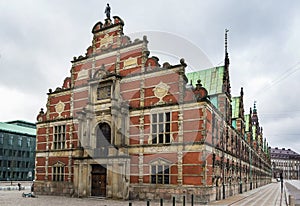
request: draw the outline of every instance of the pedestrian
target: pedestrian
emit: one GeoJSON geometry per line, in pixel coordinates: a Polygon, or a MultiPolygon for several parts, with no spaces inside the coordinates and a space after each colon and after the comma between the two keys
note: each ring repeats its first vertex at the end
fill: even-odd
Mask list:
{"type": "Polygon", "coordinates": [[[18,183],[18,188],[20,192],[21,189],[21,185],[22,184],[18,183]]]}
{"type": "Polygon", "coordinates": [[[31,186],[31,193],[34,194],[34,181],[31,186]]]}

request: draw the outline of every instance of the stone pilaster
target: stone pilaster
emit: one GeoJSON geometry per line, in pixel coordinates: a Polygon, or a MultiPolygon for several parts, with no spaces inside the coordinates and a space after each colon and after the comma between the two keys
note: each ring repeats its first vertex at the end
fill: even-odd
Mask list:
{"type": "Polygon", "coordinates": [[[48,164],[49,157],[49,153],[48,152],[45,160],[45,178],[44,178],[47,182],[48,178],[48,166],[49,162],[48,164]]]}
{"type": "Polygon", "coordinates": [[[143,182],[143,154],[141,151],[139,154],[139,167],[138,165],[139,173],[139,183],[142,184],[143,182]]]}
{"type": "Polygon", "coordinates": [[[140,137],[139,141],[140,145],[143,145],[144,143],[144,116],[143,111],[140,115],[139,120],[140,124],[139,127],[140,133],[140,137]]]}
{"type": "Polygon", "coordinates": [[[181,175],[183,174],[182,163],[183,154],[182,150],[182,146],[178,146],[178,150],[177,155],[178,159],[177,160],[178,173],[177,180],[178,185],[182,185],[183,182],[182,179],[183,176],[181,175]]]}

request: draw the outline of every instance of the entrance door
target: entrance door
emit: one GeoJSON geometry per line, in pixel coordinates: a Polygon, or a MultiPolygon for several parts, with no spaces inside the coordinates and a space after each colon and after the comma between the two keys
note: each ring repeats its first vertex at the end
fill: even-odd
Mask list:
{"type": "Polygon", "coordinates": [[[92,168],[92,177],[91,194],[92,196],[96,196],[105,197],[106,195],[106,180],[107,176],[106,172],[106,168],[100,165],[93,165],[92,168]]]}

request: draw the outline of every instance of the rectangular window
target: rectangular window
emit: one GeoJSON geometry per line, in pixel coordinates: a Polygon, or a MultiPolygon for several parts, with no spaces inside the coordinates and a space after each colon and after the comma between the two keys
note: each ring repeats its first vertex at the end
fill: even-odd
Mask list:
{"type": "Polygon", "coordinates": [[[14,144],[13,143],[13,136],[9,136],[8,143],[10,145],[14,144]]]}
{"type": "Polygon", "coordinates": [[[156,144],[169,143],[171,142],[171,113],[169,112],[164,112],[162,113],[152,114],[152,131],[151,129],[152,137],[152,144],[156,144]]]}
{"type": "Polygon", "coordinates": [[[4,140],[3,134],[1,134],[0,137],[0,144],[3,144],[4,140]]]}
{"type": "Polygon", "coordinates": [[[27,147],[30,147],[31,142],[30,139],[31,138],[27,138],[27,147]]]}
{"type": "Polygon", "coordinates": [[[22,137],[18,137],[18,146],[22,146],[22,137]]]}
{"type": "Polygon", "coordinates": [[[59,126],[55,126],[54,129],[54,149],[63,149],[65,148],[66,132],[66,127],[65,125],[61,125],[59,126]]]}
{"type": "Polygon", "coordinates": [[[151,183],[154,184],[169,184],[170,180],[169,166],[167,165],[152,165],[151,168],[151,183]]]}
{"type": "Polygon", "coordinates": [[[64,181],[64,167],[60,165],[58,166],[53,166],[52,169],[52,175],[53,173],[52,180],[55,181],[64,181]]]}

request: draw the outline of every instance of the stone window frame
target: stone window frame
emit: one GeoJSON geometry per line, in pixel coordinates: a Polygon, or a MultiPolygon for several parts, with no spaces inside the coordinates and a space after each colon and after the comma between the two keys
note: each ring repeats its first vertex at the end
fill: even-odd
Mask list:
{"type": "Polygon", "coordinates": [[[66,137],[66,125],[64,124],[60,125],[55,125],[53,128],[53,149],[55,150],[59,150],[67,148],[65,147],[66,137]]]}
{"type": "Polygon", "coordinates": [[[150,144],[167,144],[172,142],[172,127],[171,129],[172,123],[172,111],[167,110],[157,110],[150,113],[151,117],[150,115],[151,121],[151,139],[150,144]]]}
{"type": "Polygon", "coordinates": [[[59,161],[53,165],[52,168],[52,181],[61,182],[65,181],[64,180],[65,174],[65,164],[63,164],[63,163],[59,161]]]}
{"type": "Polygon", "coordinates": [[[150,165],[150,184],[171,184],[171,162],[161,158],[157,158],[159,159],[154,160],[149,163],[150,165]]]}

